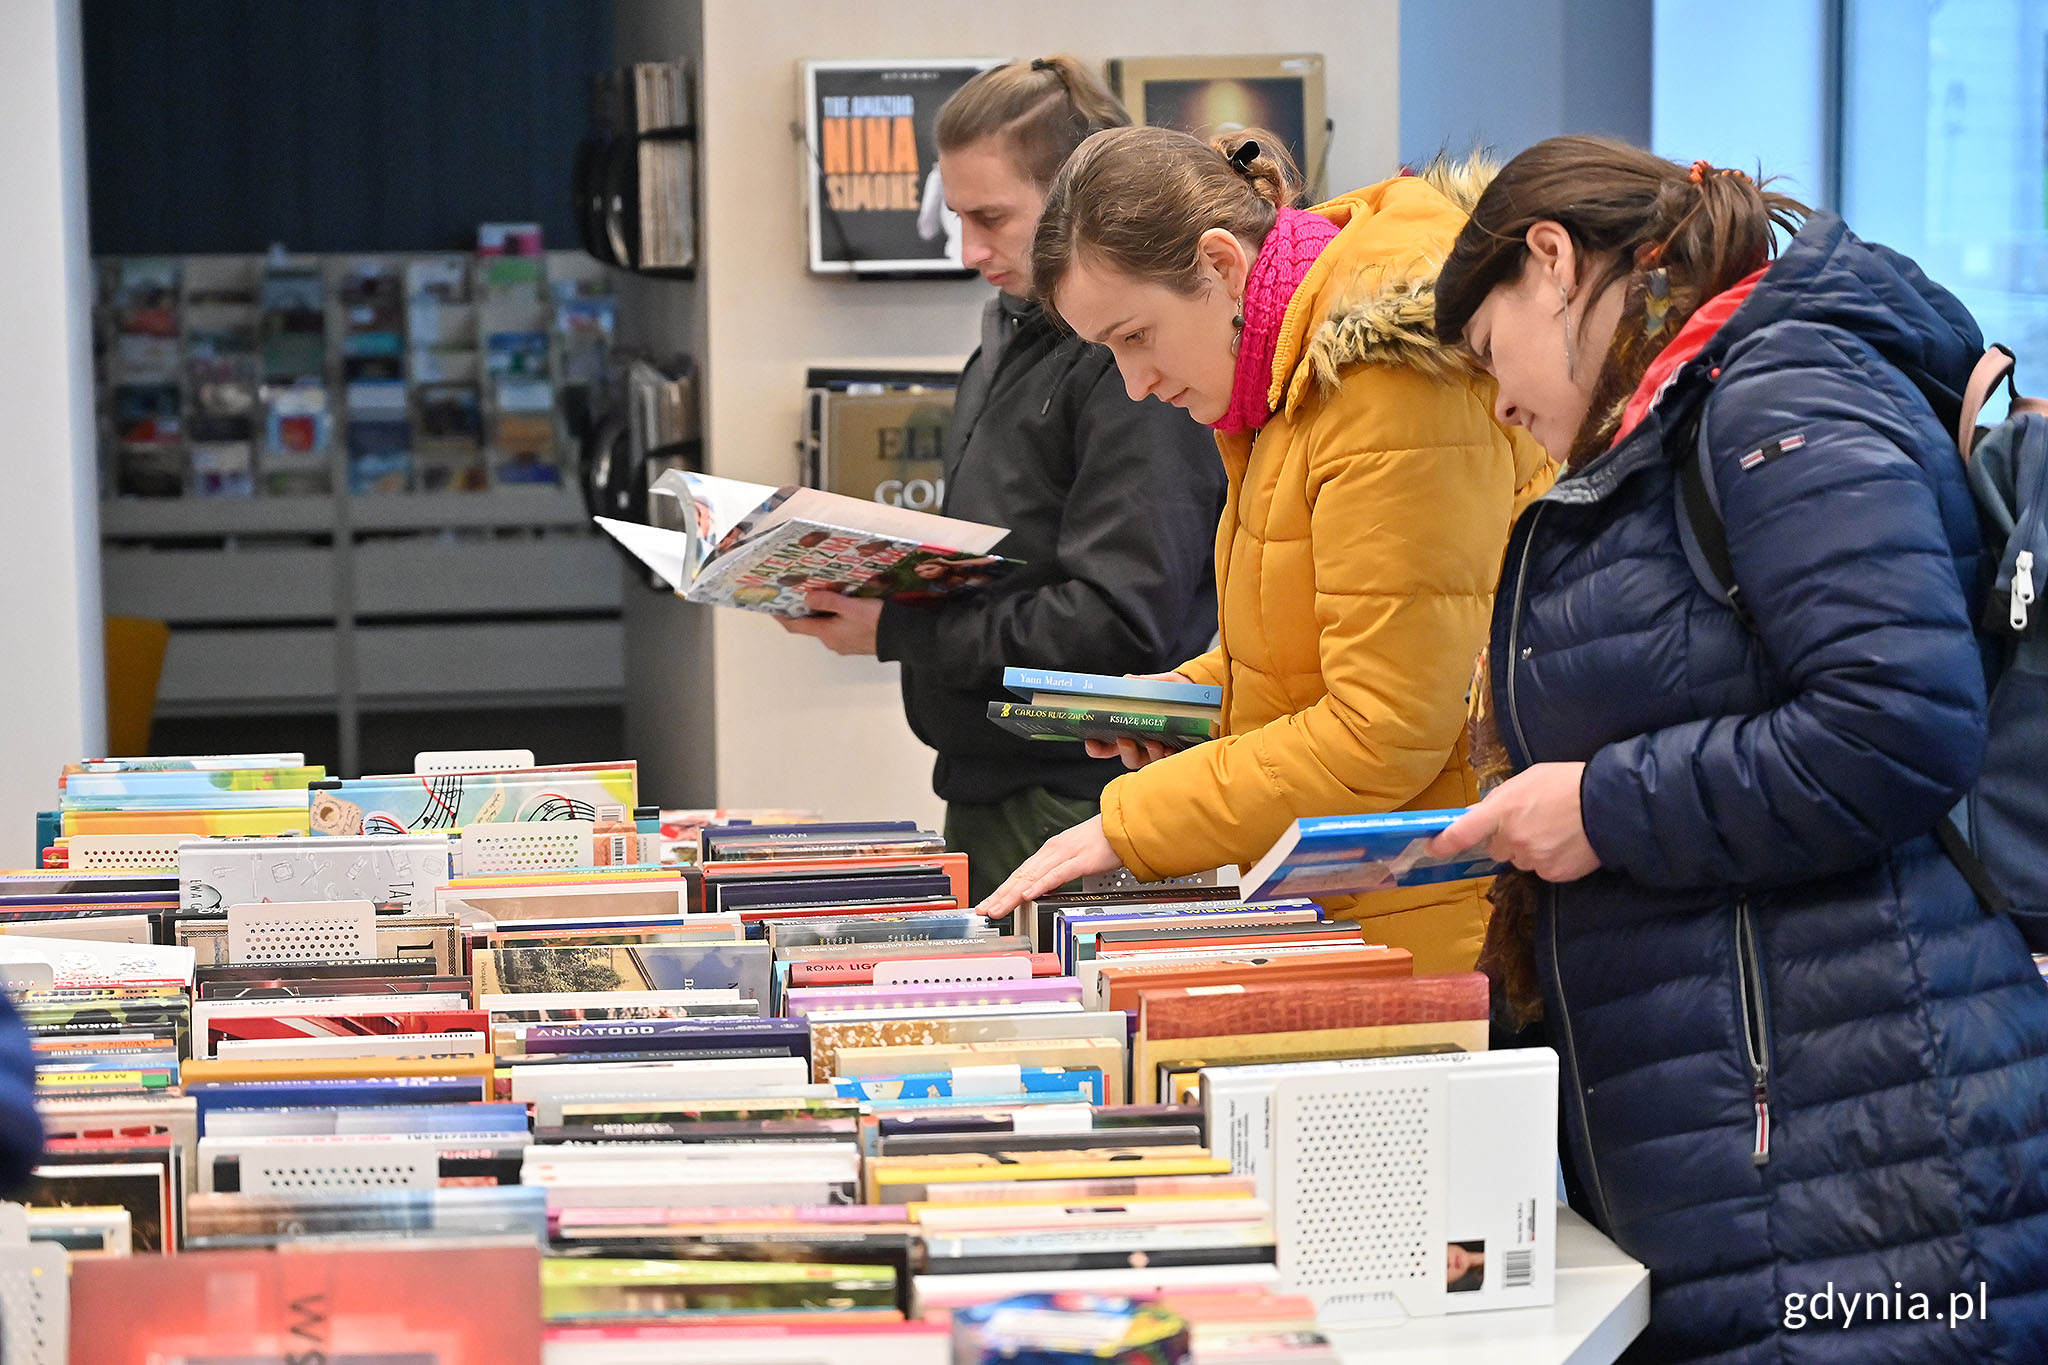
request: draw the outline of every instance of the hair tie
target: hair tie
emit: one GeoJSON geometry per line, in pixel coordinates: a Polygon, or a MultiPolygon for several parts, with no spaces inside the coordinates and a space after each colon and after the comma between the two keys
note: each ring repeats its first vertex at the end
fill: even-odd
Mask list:
{"type": "Polygon", "coordinates": [[[1257,139],[1247,139],[1228,155],[1228,161],[1235,170],[1242,175],[1250,176],[1252,163],[1260,156],[1262,149],[1257,139]]]}
{"type": "Polygon", "coordinates": [[[1706,160],[1702,159],[1693,161],[1688,178],[1691,183],[1695,185],[1703,184],[1705,176],[1712,168],[1706,160]]]}
{"type": "Polygon", "coordinates": [[[1036,72],[1054,70],[1052,63],[1043,58],[1032,58],[1029,64],[1031,71],[1036,72]]]}

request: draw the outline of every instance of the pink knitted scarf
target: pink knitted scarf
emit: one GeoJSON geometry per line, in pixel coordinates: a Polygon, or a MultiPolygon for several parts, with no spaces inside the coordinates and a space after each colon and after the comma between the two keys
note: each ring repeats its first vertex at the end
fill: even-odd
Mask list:
{"type": "Polygon", "coordinates": [[[1320,214],[1283,207],[1260,248],[1248,274],[1242,308],[1244,320],[1230,405],[1213,427],[1221,432],[1234,433],[1258,430],[1271,417],[1269,398],[1273,382],[1272,371],[1282,323],[1290,301],[1318,256],[1340,229],[1320,214]]]}

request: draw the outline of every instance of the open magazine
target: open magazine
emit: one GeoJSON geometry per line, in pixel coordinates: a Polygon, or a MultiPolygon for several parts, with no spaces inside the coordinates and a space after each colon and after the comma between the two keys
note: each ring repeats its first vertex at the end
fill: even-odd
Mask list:
{"type": "Polygon", "coordinates": [[[793,616],[809,615],[804,594],[814,590],[928,603],[982,587],[1020,565],[991,552],[1008,530],[797,486],[775,487],[671,469],[650,487],[650,504],[680,527],[674,530],[598,517],[593,519],[688,601],[793,616]]]}

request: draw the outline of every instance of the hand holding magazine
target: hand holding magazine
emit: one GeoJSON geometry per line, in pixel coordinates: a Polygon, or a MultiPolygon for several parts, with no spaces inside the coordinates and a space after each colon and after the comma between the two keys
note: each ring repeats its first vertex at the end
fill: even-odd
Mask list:
{"type": "Polygon", "coordinates": [[[977,588],[1016,568],[1019,562],[989,553],[1008,530],[792,485],[780,488],[682,471],[668,471],[650,487],[650,502],[675,508],[678,531],[599,517],[593,519],[687,600],[788,616],[807,616],[806,592],[835,591],[859,597],[930,603],[977,588]]]}

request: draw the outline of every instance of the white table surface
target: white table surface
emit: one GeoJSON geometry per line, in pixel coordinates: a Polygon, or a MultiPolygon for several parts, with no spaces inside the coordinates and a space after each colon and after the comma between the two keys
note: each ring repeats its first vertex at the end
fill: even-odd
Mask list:
{"type": "Polygon", "coordinates": [[[1562,1203],[1557,1210],[1556,1300],[1553,1306],[1412,1319],[1392,1325],[1327,1331],[1343,1361],[1386,1365],[1445,1365],[1449,1362],[1484,1362],[1488,1365],[1610,1365],[1650,1320],[1648,1272],[1562,1203]]]}

